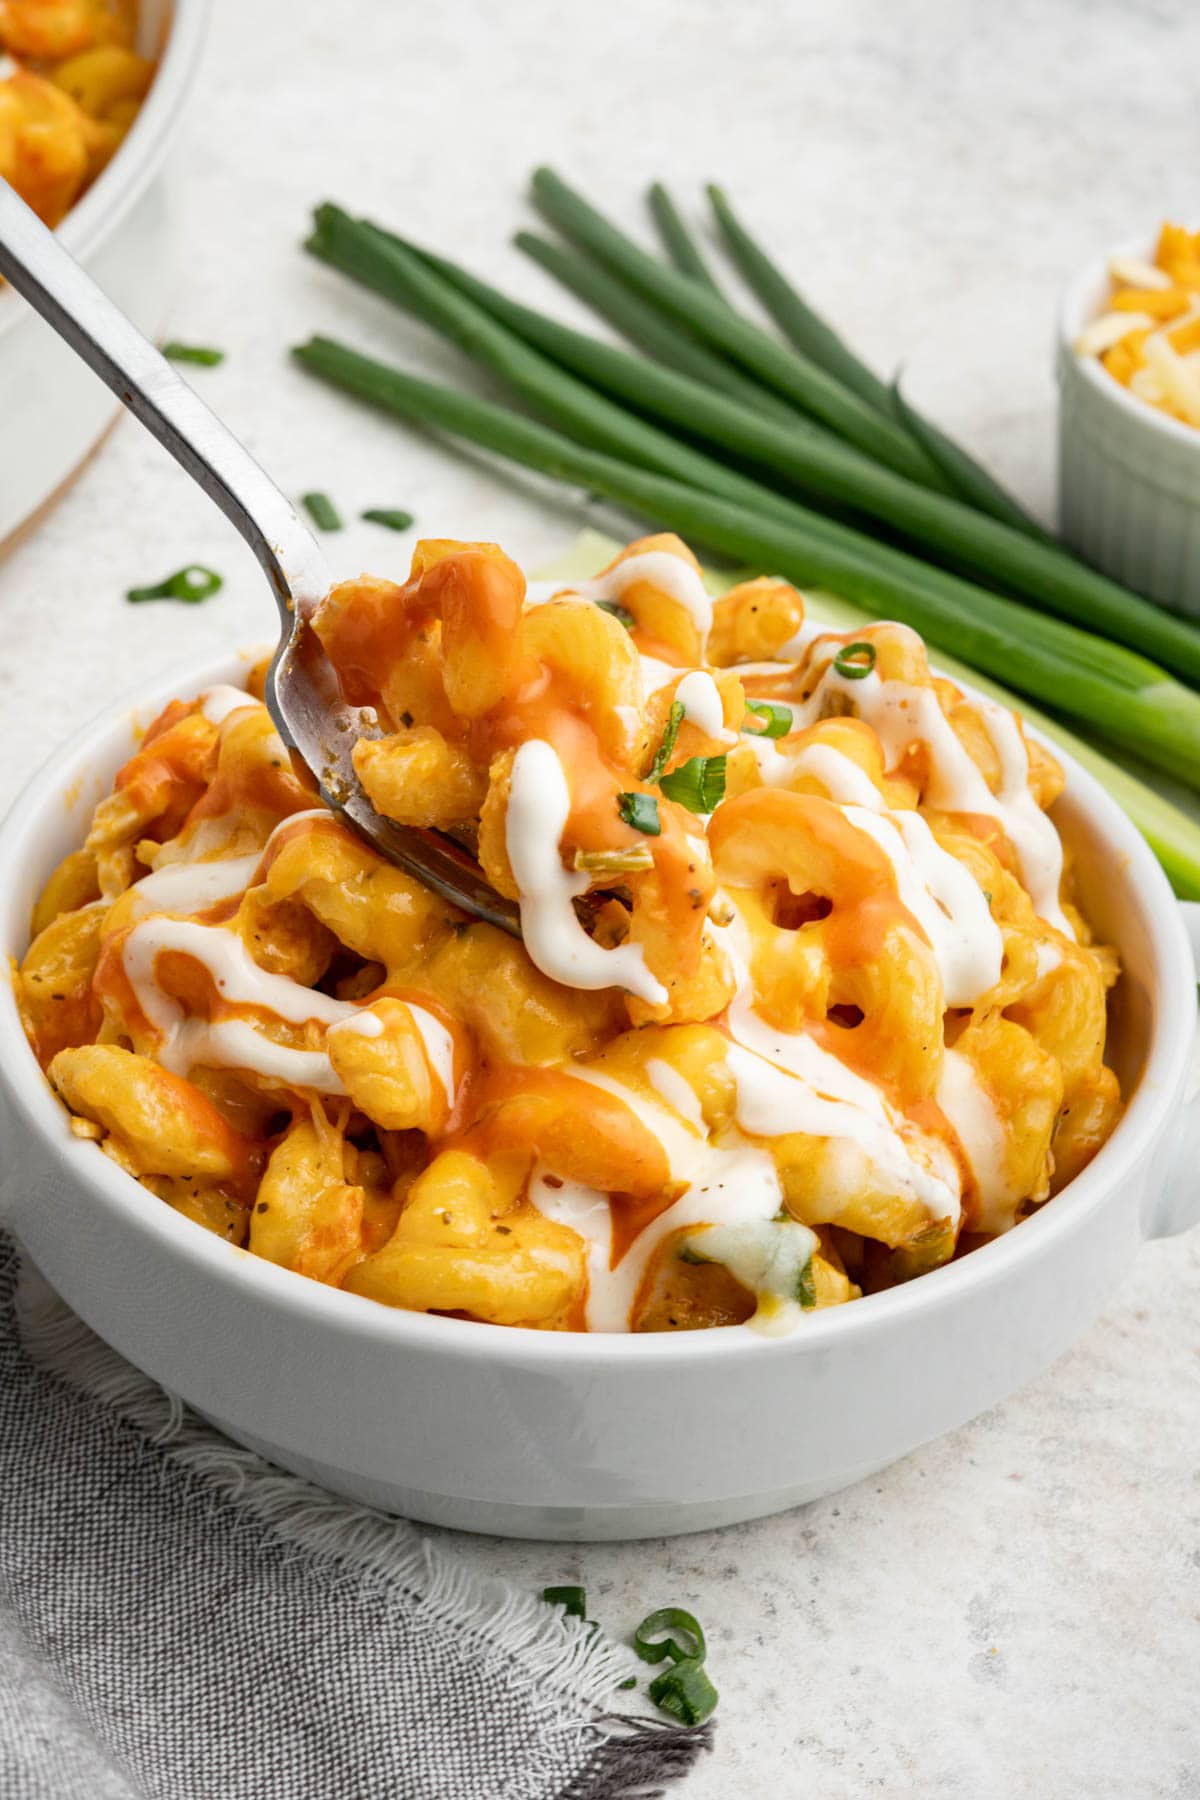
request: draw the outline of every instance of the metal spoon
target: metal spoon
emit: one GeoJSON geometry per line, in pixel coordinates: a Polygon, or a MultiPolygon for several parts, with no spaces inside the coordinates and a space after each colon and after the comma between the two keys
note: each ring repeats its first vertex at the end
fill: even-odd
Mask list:
{"type": "Polygon", "coordinates": [[[362,788],[350,757],[357,737],[380,735],[374,711],[346,704],[336,674],[311,624],[312,613],[331,585],[324,558],[311,532],[250,454],[162,356],[92,281],[6,181],[0,178],[0,272],[163,445],[223,511],[253,551],[268,578],[282,620],[281,638],[266,679],[265,700],[283,741],[297,752],[319,784],[322,799],[382,856],[461,909],[520,936],[517,906],[496,892],[468,851],[440,832],[396,824],[376,811],[362,788]]]}

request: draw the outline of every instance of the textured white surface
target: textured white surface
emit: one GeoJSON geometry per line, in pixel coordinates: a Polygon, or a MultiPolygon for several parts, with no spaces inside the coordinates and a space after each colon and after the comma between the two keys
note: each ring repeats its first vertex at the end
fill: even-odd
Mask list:
{"type": "MultiPolygon", "coordinates": [[[[183,259],[172,334],[228,347],[229,362],[194,379],[287,489],[328,488],[349,517],[365,505],[407,505],[425,534],[495,537],[529,563],[557,554],[581,517],[558,493],[439,450],[324,391],[286,366],[285,346],[322,329],[437,370],[457,367],[450,353],[298,253],[307,206],[327,196],[388,219],[569,315],[573,308],[507,245],[529,168],[551,160],[632,225],[654,175],[691,201],[704,178],[720,178],[815,298],[882,369],[905,357],[919,398],[979,447],[1041,511],[1050,511],[1052,307],[1061,281],[1098,246],[1146,228],[1166,210],[1194,216],[1200,15],[1180,1],[985,5],[979,0],[730,6],[710,0],[617,0],[590,10],[540,0],[414,8],[346,0],[337,8],[217,0],[217,25],[177,182],[183,259]]],[[[578,1550],[457,1539],[464,1560],[531,1584],[584,1579],[594,1612],[618,1630],[665,1601],[691,1605],[707,1626],[722,1703],[716,1751],[683,1790],[691,1797],[907,1794],[989,1800],[1200,1795],[1195,1669],[1200,1648],[1200,1245],[1195,1238],[1144,1249],[1108,1316],[1051,1374],[982,1420],[845,1495],[774,1521],[669,1543],[578,1550]]],[[[224,523],[138,428],[124,423],[57,512],[0,569],[0,767],[4,801],[77,720],[166,664],[270,633],[275,615],[250,559],[224,523]],[[229,580],[204,608],[125,607],[121,592],[192,559],[213,563],[229,580]]],[[[409,542],[361,524],[325,541],[336,573],[403,570],[409,542]]]]}

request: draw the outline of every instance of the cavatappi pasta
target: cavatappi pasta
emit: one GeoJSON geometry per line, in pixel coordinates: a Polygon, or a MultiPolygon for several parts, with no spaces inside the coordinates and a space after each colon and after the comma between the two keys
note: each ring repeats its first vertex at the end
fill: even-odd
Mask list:
{"type": "Polygon", "coordinates": [[[39,902],[18,988],[31,1042],[79,1133],[187,1217],[289,1269],[396,1306],[549,1329],[656,1330],[753,1321],[768,1330],[922,1272],[1017,1222],[1083,1167],[1111,1130],[1121,1102],[1103,1055],[1114,953],[1093,943],[1052,821],[1061,771],[1010,712],[931,676],[919,637],[887,622],[846,638],[806,623],[801,596],[779,580],[750,581],[712,603],[686,547],[665,536],[630,545],[601,576],[567,591],[528,592],[521,571],[493,545],[422,542],[405,585],[365,577],[333,588],[316,621],[351,702],[377,708],[382,734],[357,743],[354,760],[376,807],[402,822],[446,828],[473,847],[497,889],[519,901],[525,944],[463,916],[380,858],[328,812],[290,760],[258,698],[260,677],[168,706],[97,808],[87,842],[54,873],[39,902]]]}
{"type": "Polygon", "coordinates": [[[156,65],[135,52],[137,0],[0,0],[0,173],[50,227],[56,226],[109,160],[132,123],[150,85],[156,65]]]}

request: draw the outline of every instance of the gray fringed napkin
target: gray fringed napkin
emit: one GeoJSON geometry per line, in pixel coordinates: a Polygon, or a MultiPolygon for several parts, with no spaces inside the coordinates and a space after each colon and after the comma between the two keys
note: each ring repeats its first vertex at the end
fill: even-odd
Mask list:
{"type": "Polygon", "coordinates": [[[404,1523],[336,1499],[228,1443],[100,1342],[0,1237],[0,1800],[615,1800],[658,1791],[687,1774],[708,1735],[624,1719],[608,1710],[616,1683],[636,1667],[627,1649],[502,1583],[481,1585],[404,1523]]]}

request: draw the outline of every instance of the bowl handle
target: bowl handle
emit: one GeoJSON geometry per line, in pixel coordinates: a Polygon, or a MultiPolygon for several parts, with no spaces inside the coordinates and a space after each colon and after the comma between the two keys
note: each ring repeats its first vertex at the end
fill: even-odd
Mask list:
{"type": "MultiPolygon", "coordinates": [[[[1143,1221],[1145,1236],[1155,1238],[1176,1235],[1200,1223],[1200,1038],[1198,1034],[1191,1067],[1178,1117],[1173,1126],[1168,1152],[1154,1181],[1143,1221]]],[[[1180,902],[1180,908],[1193,951],[1196,967],[1200,971],[1200,903],[1180,902]]]]}

